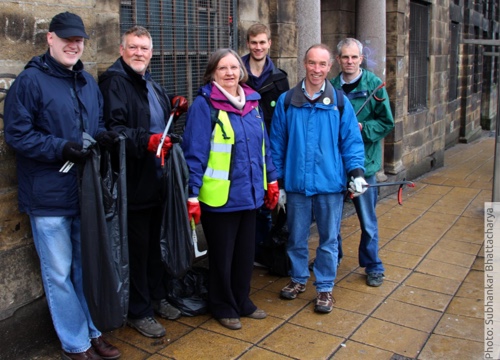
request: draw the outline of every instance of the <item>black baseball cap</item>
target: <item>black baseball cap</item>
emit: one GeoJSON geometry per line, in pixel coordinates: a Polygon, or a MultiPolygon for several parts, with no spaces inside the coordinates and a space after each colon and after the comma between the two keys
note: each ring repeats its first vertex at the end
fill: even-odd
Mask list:
{"type": "Polygon", "coordinates": [[[69,38],[75,36],[79,36],[87,39],[90,37],[86,34],[84,25],[82,19],[78,15],[68,12],[58,14],[53,17],[49,26],[49,32],[55,32],[58,37],[63,38],[69,38]]]}

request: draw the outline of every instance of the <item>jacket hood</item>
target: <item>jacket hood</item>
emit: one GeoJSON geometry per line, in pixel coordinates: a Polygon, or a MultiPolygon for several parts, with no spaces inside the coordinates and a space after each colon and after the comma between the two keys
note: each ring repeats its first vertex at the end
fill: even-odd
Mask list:
{"type": "Polygon", "coordinates": [[[74,65],[72,70],[66,68],[59,63],[50,55],[49,50],[45,54],[33,57],[30,61],[26,64],[25,69],[31,68],[35,68],[51,76],[63,78],[68,77],[74,77],[75,73],[80,74],[84,68],[83,63],[79,59],[75,65],[74,65]]]}

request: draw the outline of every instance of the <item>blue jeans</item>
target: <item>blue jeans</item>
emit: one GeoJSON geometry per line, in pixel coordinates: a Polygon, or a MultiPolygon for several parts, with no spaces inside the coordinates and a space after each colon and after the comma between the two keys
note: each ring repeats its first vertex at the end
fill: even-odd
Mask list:
{"type": "MultiPolygon", "coordinates": [[[[368,188],[364,194],[353,199],[354,204],[360,224],[361,230],[361,237],[359,247],[358,257],[360,266],[365,268],[365,273],[383,273],[385,270],[381,260],[378,255],[379,246],[378,245],[379,240],[378,233],[378,222],[376,212],[375,210],[378,196],[378,188],[368,188]]],[[[376,184],[376,179],[375,175],[366,178],[367,183],[372,184],[376,184]]],[[[339,232],[339,249],[341,249],[342,243],[339,232]]]]}
{"type": "Polygon", "coordinates": [[[305,285],[310,275],[308,265],[309,256],[308,243],[311,223],[314,215],[319,235],[319,245],[316,251],[316,257],[313,270],[316,278],[315,284],[317,292],[330,292],[333,288],[337,270],[338,245],[337,240],[340,228],[340,223],[342,215],[343,197],[342,193],[307,196],[297,193],[287,193],[287,224],[290,232],[287,247],[287,252],[291,261],[291,268],[290,272],[291,280],[305,285]]]}
{"type": "Polygon", "coordinates": [[[54,327],[62,345],[63,350],[70,353],[84,352],[91,347],[90,338],[97,338],[102,334],[96,328],[91,318],[83,291],[82,278],[82,268],[80,238],[80,217],[32,216],[30,218],[35,246],[40,259],[42,279],[49,308],[52,318],[54,327]]]}

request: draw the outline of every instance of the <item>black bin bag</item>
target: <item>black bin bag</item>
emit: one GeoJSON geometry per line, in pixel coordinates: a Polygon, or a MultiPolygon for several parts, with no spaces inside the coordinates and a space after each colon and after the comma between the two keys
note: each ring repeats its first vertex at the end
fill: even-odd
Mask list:
{"type": "Polygon", "coordinates": [[[83,282],[84,292],[93,322],[100,331],[105,332],[119,328],[125,325],[127,316],[129,293],[129,266],[128,251],[125,146],[122,138],[116,152],[111,153],[96,146],[90,148],[91,154],[85,163],[81,179],[81,237],[83,282]],[[112,168],[112,159],[116,169],[112,168]]]}
{"type": "Polygon", "coordinates": [[[194,259],[194,244],[191,235],[191,229],[188,218],[187,208],[188,186],[189,173],[179,141],[181,141],[173,135],[169,135],[174,143],[165,162],[165,198],[162,210],[162,222],[160,238],[161,258],[167,272],[170,277],[177,278],[182,278],[191,267],[194,259]]]}
{"type": "Polygon", "coordinates": [[[183,277],[179,278],[167,278],[167,301],[180,310],[183,316],[194,316],[206,314],[208,311],[208,269],[203,267],[198,267],[194,266],[187,271],[183,277]]]}
{"type": "Polygon", "coordinates": [[[285,210],[280,208],[276,217],[275,221],[267,238],[264,242],[259,244],[259,256],[256,260],[264,265],[268,268],[270,274],[276,275],[284,277],[289,276],[290,262],[287,252],[286,247],[288,241],[289,233],[287,225],[286,226],[287,216],[285,210]]]}

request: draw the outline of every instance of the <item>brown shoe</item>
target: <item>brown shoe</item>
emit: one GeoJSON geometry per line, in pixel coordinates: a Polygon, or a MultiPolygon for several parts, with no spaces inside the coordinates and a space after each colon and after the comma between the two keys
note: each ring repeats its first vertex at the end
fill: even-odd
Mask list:
{"type": "Polygon", "coordinates": [[[106,341],[101,335],[100,337],[92,339],[91,338],[91,343],[96,353],[103,359],[109,360],[113,360],[119,358],[121,355],[120,351],[114,346],[106,341]]]}
{"type": "Polygon", "coordinates": [[[248,315],[246,315],[246,317],[254,319],[263,319],[267,317],[267,315],[265,311],[261,309],[256,309],[254,312],[248,315]]]}
{"type": "Polygon", "coordinates": [[[222,319],[217,319],[221,325],[229,329],[233,330],[237,330],[241,329],[242,325],[241,324],[240,319],[236,318],[220,318],[222,319]]]}
{"type": "Polygon", "coordinates": [[[314,309],[315,312],[324,313],[328,313],[332,311],[333,307],[334,300],[331,292],[318,292],[317,295],[316,303],[314,309]]]}
{"type": "Polygon", "coordinates": [[[304,284],[297,283],[293,281],[291,281],[281,290],[280,295],[282,298],[290,300],[295,299],[299,293],[303,293],[306,289],[306,285],[304,284]]]}
{"type": "Polygon", "coordinates": [[[76,353],[68,353],[63,351],[62,355],[62,359],[65,360],[102,360],[102,357],[97,354],[94,350],[92,346],[89,349],[84,352],[76,353]]]}

